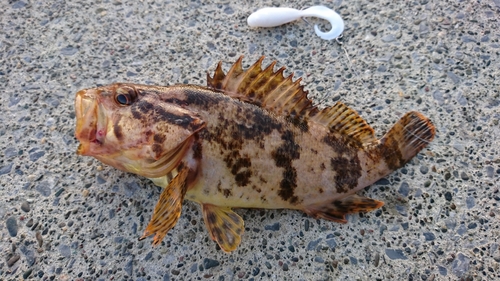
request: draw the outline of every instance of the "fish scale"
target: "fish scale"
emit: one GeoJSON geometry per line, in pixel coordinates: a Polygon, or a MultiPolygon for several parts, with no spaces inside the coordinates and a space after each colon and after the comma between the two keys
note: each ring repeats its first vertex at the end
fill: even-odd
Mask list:
{"type": "Polygon", "coordinates": [[[356,112],[340,102],[321,110],[314,106],[298,80],[283,76],[284,67],[274,71],[276,61],[262,69],[263,57],[244,71],[241,56],[226,74],[219,63],[213,76],[207,75],[207,87],[191,85],[157,86],[120,83],[78,91],[75,102],[77,123],[75,133],[80,143],[78,154],[93,157],[116,168],[150,178],[156,184],[164,188],[142,239],[154,234],[153,244],[158,245],[180,216],[183,199],[191,200],[200,204],[207,230],[223,251],[230,252],[237,248],[243,235],[244,223],[240,216],[233,212],[232,208],[246,208],[293,209],[300,210],[314,217],[345,223],[345,214],[371,211],[384,205],[380,201],[360,196],[355,193],[401,167],[432,141],[436,131],[430,120],[418,112],[410,112],[404,115],[382,139],[377,140],[373,130],[356,112]]]}

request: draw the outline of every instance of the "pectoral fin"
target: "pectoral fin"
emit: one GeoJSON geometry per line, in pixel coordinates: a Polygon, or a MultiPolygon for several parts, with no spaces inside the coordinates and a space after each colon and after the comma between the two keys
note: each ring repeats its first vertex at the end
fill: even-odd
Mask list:
{"type": "Polygon", "coordinates": [[[243,219],[229,208],[225,207],[221,207],[209,204],[203,204],[202,207],[204,220],[212,240],[216,241],[224,252],[230,252],[235,250],[241,242],[241,236],[244,230],[244,223],[243,219]]]}
{"type": "Polygon", "coordinates": [[[350,213],[367,212],[377,209],[384,205],[384,203],[373,199],[361,196],[355,194],[339,200],[332,201],[326,204],[318,205],[308,207],[303,211],[315,218],[321,218],[341,223],[347,223],[347,220],[345,219],[345,215],[350,213]]]}
{"type": "Polygon", "coordinates": [[[159,245],[170,229],[174,227],[180,217],[183,199],[187,189],[187,179],[189,171],[189,167],[181,168],[178,173],[163,191],[156,205],[151,219],[140,240],[144,239],[154,233],[153,244],[155,246],[159,245]]]}

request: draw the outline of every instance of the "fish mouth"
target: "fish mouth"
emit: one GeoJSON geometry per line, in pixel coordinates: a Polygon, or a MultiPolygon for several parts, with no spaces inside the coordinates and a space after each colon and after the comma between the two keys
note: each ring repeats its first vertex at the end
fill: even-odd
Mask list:
{"type": "Polygon", "coordinates": [[[103,145],[106,134],[106,121],[103,108],[98,99],[98,95],[95,90],[82,90],[77,92],[75,100],[76,122],[75,136],[80,142],[77,152],[78,155],[92,155],[92,147],[103,145]]]}

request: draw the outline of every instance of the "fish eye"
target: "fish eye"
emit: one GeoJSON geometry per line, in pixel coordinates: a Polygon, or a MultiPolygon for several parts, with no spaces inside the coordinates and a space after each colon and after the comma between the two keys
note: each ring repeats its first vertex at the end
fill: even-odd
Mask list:
{"type": "Polygon", "coordinates": [[[125,106],[130,105],[136,100],[137,96],[136,92],[133,88],[123,87],[124,88],[119,88],[116,90],[115,99],[116,103],[120,105],[125,106]]]}

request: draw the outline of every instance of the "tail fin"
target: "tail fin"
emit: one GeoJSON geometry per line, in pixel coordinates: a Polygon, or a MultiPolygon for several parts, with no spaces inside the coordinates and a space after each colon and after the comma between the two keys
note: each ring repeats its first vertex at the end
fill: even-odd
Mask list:
{"type": "Polygon", "coordinates": [[[389,168],[394,170],[402,166],[406,163],[431,142],[435,135],[435,128],[430,120],[419,112],[412,111],[404,115],[390,130],[380,141],[379,148],[386,161],[389,168]]]}

